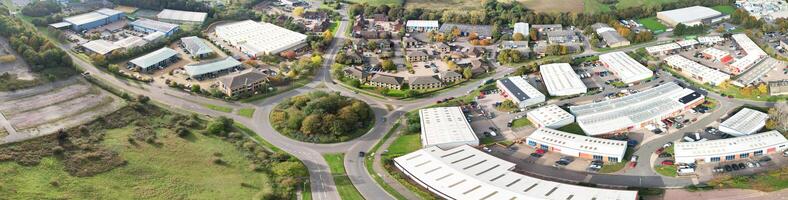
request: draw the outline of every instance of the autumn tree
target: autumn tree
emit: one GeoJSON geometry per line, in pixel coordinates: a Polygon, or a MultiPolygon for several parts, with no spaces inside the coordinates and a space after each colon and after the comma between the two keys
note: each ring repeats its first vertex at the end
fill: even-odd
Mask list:
{"type": "Polygon", "coordinates": [[[471,79],[473,75],[473,73],[471,69],[472,68],[466,67],[463,71],[463,77],[466,79],[471,79]]]}
{"type": "Polygon", "coordinates": [[[513,40],[516,41],[521,41],[525,40],[525,36],[521,33],[515,33],[513,36],[513,40]]]}
{"type": "Polygon", "coordinates": [[[301,17],[305,13],[305,9],[306,8],[298,6],[300,7],[295,7],[292,12],[292,15],[296,17],[301,17]]]}

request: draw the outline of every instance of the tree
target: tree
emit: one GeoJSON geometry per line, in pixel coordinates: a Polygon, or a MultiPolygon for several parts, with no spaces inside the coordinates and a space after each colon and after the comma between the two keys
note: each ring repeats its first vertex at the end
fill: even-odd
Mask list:
{"type": "Polygon", "coordinates": [[[199,84],[193,84],[191,87],[191,92],[195,93],[199,93],[201,92],[201,88],[199,84]]]}
{"type": "Polygon", "coordinates": [[[292,161],[285,161],[287,162],[282,162],[276,163],[272,165],[271,170],[275,176],[284,177],[302,178],[308,176],[308,173],[304,167],[300,162],[292,161]]]}
{"type": "Polygon", "coordinates": [[[515,33],[513,36],[513,40],[516,41],[521,41],[525,40],[525,36],[521,33],[515,33]]]}
{"type": "Polygon", "coordinates": [[[466,67],[463,71],[463,77],[467,79],[468,79],[472,78],[473,74],[472,69],[471,71],[470,67],[466,67]]]}
{"type": "Polygon", "coordinates": [[[769,119],[767,122],[766,128],[771,129],[777,130],[785,134],[788,134],[788,104],[776,104],[775,107],[769,109],[768,113],[769,119]]]}
{"type": "Polygon", "coordinates": [[[281,52],[280,55],[281,57],[292,60],[293,59],[297,56],[296,52],[292,50],[286,50],[288,51],[281,52]]]}
{"type": "Polygon", "coordinates": [[[396,71],[397,69],[396,65],[391,60],[387,59],[382,61],[381,60],[381,65],[383,69],[383,70],[390,71],[396,71]]]}
{"type": "Polygon", "coordinates": [[[321,128],[323,126],[322,124],[322,120],[320,116],[321,115],[314,114],[307,116],[303,121],[300,129],[302,133],[309,135],[320,134],[324,132],[321,128]]]}
{"type": "Polygon", "coordinates": [[[333,38],[333,33],[329,30],[327,30],[322,33],[323,39],[324,42],[326,43],[330,42],[333,38]]]}
{"type": "Polygon", "coordinates": [[[305,9],[306,8],[298,6],[300,7],[295,7],[292,12],[292,15],[296,17],[300,17],[303,16],[303,15],[305,11],[305,9]]]}
{"type": "Polygon", "coordinates": [[[762,94],[768,94],[768,85],[764,83],[762,83],[758,85],[757,88],[761,95],[762,94]]]}
{"type": "Polygon", "coordinates": [[[360,88],[361,86],[361,82],[359,80],[355,79],[354,79],[350,81],[349,85],[350,85],[355,88],[360,88]]]}

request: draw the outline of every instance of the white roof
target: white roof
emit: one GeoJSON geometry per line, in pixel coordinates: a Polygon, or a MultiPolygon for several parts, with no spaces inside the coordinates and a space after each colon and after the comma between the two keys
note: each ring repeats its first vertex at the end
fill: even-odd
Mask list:
{"type": "Polygon", "coordinates": [[[573,185],[538,179],[511,171],[515,166],[515,164],[490,155],[469,146],[461,146],[450,150],[444,150],[434,147],[422,149],[394,159],[396,166],[418,183],[446,199],[532,199],[613,200],[632,200],[637,199],[637,191],[614,190],[573,185]]]}
{"type": "Polygon", "coordinates": [[[170,48],[165,47],[147,54],[132,60],[130,62],[135,65],[143,68],[147,68],[172,57],[177,55],[178,53],[174,50],[170,48]]]}
{"type": "Polygon", "coordinates": [[[781,134],[777,131],[766,132],[739,137],[734,137],[726,139],[711,140],[694,142],[686,142],[676,143],[675,146],[674,152],[677,159],[684,158],[694,158],[699,159],[714,156],[719,156],[736,155],[740,153],[747,153],[775,146],[788,144],[788,140],[781,134]]]}
{"type": "Polygon", "coordinates": [[[64,17],[64,21],[75,25],[82,25],[86,24],[100,20],[106,19],[108,16],[97,12],[90,12],[82,14],[65,18],[64,17]]]}
{"type": "Polygon", "coordinates": [[[439,26],[439,22],[436,20],[408,20],[406,26],[409,27],[431,27],[438,28],[439,26]]]}
{"type": "Polygon", "coordinates": [[[600,102],[570,107],[570,111],[575,114],[577,122],[586,134],[591,136],[604,134],[619,130],[630,128],[638,128],[641,123],[654,120],[663,117],[680,110],[693,103],[703,98],[703,95],[697,93],[690,89],[683,88],[673,82],[669,82],[662,85],[623,97],[613,99],[600,102]]]}
{"type": "Polygon", "coordinates": [[[736,35],[732,35],[732,37],[739,47],[743,49],[747,54],[748,55],[756,55],[760,57],[768,55],[754,42],[745,34],[734,34],[736,35]]]}
{"type": "Polygon", "coordinates": [[[216,35],[224,40],[229,41],[232,45],[242,46],[244,49],[254,53],[275,54],[306,42],[307,35],[296,32],[268,23],[260,23],[249,20],[239,22],[216,27],[216,35]]]}
{"type": "Polygon", "coordinates": [[[711,8],[700,6],[691,6],[693,7],[688,7],[677,9],[665,11],[657,12],[657,15],[662,15],[678,23],[682,23],[686,24],[701,20],[719,16],[723,14],[711,8]]]}
{"type": "Polygon", "coordinates": [[[548,92],[552,96],[564,96],[580,94],[587,92],[587,88],[579,77],[568,63],[555,63],[551,64],[540,65],[540,73],[543,79],[548,92]]]}
{"type": "Polygon", "coordinates": [[[674,43],[666,43],[668,44],[664,44],[655,46],[647,47],[645,48],[647,52],[651,54],[656,53],[673,50],[679,49],[682,47],[678,45],[680,44],[674,43]]]}
{"type": "Polygon", "coordinates": [[[688,59],[680,55],[673,55],[665,58],[666,63],[670,66],[681,69],[681,71],[691,74],[694,77],[700,77],[702,83],[709,83],[713,85],[718,85],[722,83],[726,80],[730,79],[730,75],[724,73],[714,69],[710,68],[698,63],[688,59]]]}
{"type": "Polygon", "coordinates": [[[764,127],[766,122],[768,118],[767,114],[748,108],[744,108],[720,124],[720,130],[724,131],[727,130],[733,130],[729,134],[736,136],[747,135],[754,133],[764,127]]]}
{"type": "Polygon", "coordinates": [[[159,21],[142,18],[131,23],[131,25],[136,26],[142,27],[148,29],[150,29],[161,32],[169,32],[178,27],[178,25],[159,21]]]}
{"type": "Polygon", "coordinates": [[[184,37],[180,39],[183,45],[188,52],[193,55],[201,55],[211,53],[213,52],[213,49],[206,44],[204,40],[196,36],[192,36],[188,37],[184,37]]]}
{"type": "Polygon", "coordinates": [[[573,149],[579,152],[587,153],[593,155],[599,155],[623,158],[626,151],[627,145],[626,141],[598,138],[579,135],[542,127],[538,129],[529,136],[527,137],[531,140],[539,141],[542,144],[546,144],[551,147],[560,147],[557,149],[573,149]]]}
{"type": "Polygon", "coordinates": [[[703,50],[702,53],[705,54],[706,54],[716,59],[720,59],[726,56],[729,56],[730,54],[729,52],[725,51],[715,48],[711,47],[713,48],[708,48],[703,50]]]}
{"type": "Polygon", "coordinates": [[[698,37],[697,40],[702,44],[710,44],[717,43],[725,40],[720,36],[701,36],[703,37],[698,37]]]}
{"type": "Polygon", "coordinates": [[[613,52],[611,53],[603,54],[599,56],[600,61],[606,64],[607,67],[618,77],[625,83],[629,84],[638,81],[649,78],[653,76],[653,72],[638,62],[633,59],[623,52],[613,52]]]}
{"type": "Polygon", "coordinates": [[[528,112],[527,115],[529,119],[533,120],[533,123],[538,124],[545,126],[549,126],[553,124],[567,119],[572,119],[569,121],[574,121],[574,116],[569,113],[558,106],[554,104],[549,105],[545,106],[534,109],[528,112]]]}
{"type": "Polygon", "coordinates": [[[111,16],[120,14],[124,13],[121,11],[108,8],[101,8],[101,9],[94,11],[96,12],[104,15],[111,16]]]}
{"type": "Polygon", "coordinates": [[[159,13],[157,14],[157,18],[161,19],[170,20],[190,22],[195,22],[202,23],[205,19],[207,17],[207,13],[203,12],[198,12],[184,11],[178,10],[164,9],[159,13]]]}
{"type": "Polygon", "coordinates": [[[687,47],[695,45],[699,43],[697,40],[693,39],[687,39],[689,40],[684,40],[676,42],[679,46],[683,47],[687,47]]]}
{"type": "MultiPolygon", "coordinates": [[[[758,81],[768,73],[772,70],[776,68],[786,66],[785,62],[775,59],[771,57],[767,57],[764,61],[758,63],[751,69],[739,75],[735,82],[741,83],[743,85],[748,85],[754,83],[758,81]]],[[[788,79],[787,77],[782,80],[788,79]]]]}
{"type": "Polygon", "coordinates": [[[104,55],[109,53],[117,49],[121,48],[121,47],[109,41],[100,39],[101,40],[94,40],[81,45],[83,46],[83,47],[93,52],[104,55]]]}
{"type": "Polygon", "coordinates": [[[428,108],[419,110],[421,125],[421,135],[423,148],[424,147],[438,146],[442,148],[453,148],[463,144],[478,145],[480,141],[472,129],[460,107],[438,107],[436,108],[428,108]]]}
{"type": "Polygon", "coordinates": [[[147,41],[140,37],[131,35],[131,36],[125,38],[118,41],[114,42],[114,44],[122,48],[127,48],[127,49],[135,47],[143,46],[143,45],[147,44],[147,41]]]}
{"type": "Polygon", "coordinates": [[[143,37],[143,39],[148,40],[146,41],[151,41],[156,40],[165,36],[165,34],[161,32],[153,32],[143,37]]]}
{"type": "Polygon", "coordinates": [[[749,54],[745,56],[736,60],[732,63],[731,62],[730,67],[734,68],[739,70],[739,72],[743,72],[745,71],[758,62],[762,57],[757,55],[751,55],[749,54]]]}
{"type": "Polygon", "coordinates": [[[534,87],[527,82],[523,77],[518,76],[514,76],[498,80],[503,86],[504,84],[505,89],[509,91],[509,95],[513,96],[518,102],[523,101],[528,99],[539,98],[543,98],[546,96],[540,92],[534,87]]]}
{"type": "Polygon", "coordinates": [[[518,22],[519,23],[515,23],[513,33],[520,33],[524,36],[528,36],[530,32],[529,28],[529,24],[528,23],[518,22]]]}

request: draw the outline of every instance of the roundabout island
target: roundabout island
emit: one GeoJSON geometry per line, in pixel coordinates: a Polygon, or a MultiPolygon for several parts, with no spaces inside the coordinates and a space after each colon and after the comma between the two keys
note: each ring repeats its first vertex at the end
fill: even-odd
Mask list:
{"type": "Polygon", "coordinates": [[[371,128],[374,123],[374,114],[368,104],[362,101],[335,93],[331,93],[320,91],[317,91],[285,99],[280,102],[270,114],[270,123],[278,132],[293,139],[305,142],[318,143],[332,143],[348,141],[365,134],[371,128]]]}

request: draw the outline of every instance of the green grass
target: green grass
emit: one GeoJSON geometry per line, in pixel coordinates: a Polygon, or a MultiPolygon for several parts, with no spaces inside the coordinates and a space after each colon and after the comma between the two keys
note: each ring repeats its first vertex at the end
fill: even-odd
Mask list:
{"type": "MultiPolygon", "coordinates": [[[[390,185],[385,182],[381,176],[377,173],[372,173],[376,171],[373,168],[374,157],[369,156],[365,158],[365,167],[370,174],[379,186],[380,186],[390,194],[399,200],[406,200],[407,198],[401,194],[395,189],[390,185]]],[[[388,139],[399,127],[401,123],[397,123],[367,152],[377,152],[383,143],[388,140],[388,139]]]]}
{"type": "Polygon", "coordinates": [[[226,107],[210,104],[203,104],[203,106],[212,110],[228,113],[230,113],[234,110],[232,108],[226,107]]]}
{"type": "Polygon", "coordinates": [[[730,5],[720,5],[712,7],[712,9],[716,10],[724,14],[731,14],[735,12],[736,8],[730,5]]]}
{"type": "Polygon", "coordinates": [[[585,135],[584,131],[582,129],[577,122],[574,122],[570,124],[562,127],[557,130],[580,135],[585,135]]]}
{"type": "Polygon", "coordinates": [[[218,138],[194,134],[187,140],[168,134],[157,139],[163,145],[150,145],[143,143],[136,146],[129,144],[127,138],[134,133],[134,126],[108,130],[102,144],[107,148],[118,152],[128,163],[124,166],[90,177],[73,177],[63,170],[63,162],[53,157],[43,158],[40,164],[35,166],[21,166],[13,162],[0,162],[0,194],[9,199],[131,199],[246,199],[264,191],[270,191],[272,184],[265,173],[251,171],[247,168],[251,163],[235,146],[218,138]],[[211,162],[214,153],[220,153],[228,165],[216,165],[211,162]],[[249,184],[254,187],[242,187],[241,183],[249,184]],[[50,184],[55,181],[60,184],[56,187],[50,184]]]}
{"type": "Polygon", "coordinates": [[[422,147],[420,136],[420,134],[406,134],[399,137],[389,146],[387,155],[402,155],[416,151],[422,147]]]}
{"type": "Polygon", "coordinates": [[[255,108],[241,108],[243,109],[239,109],[237,114],[241,116],[247,117],[248,118],[252,118],[255,111],[255,108]]]}
{"type": "Polygon", "coordinates": [[[517,128],[526,126],[531,125],[532,125],[532,121],[531,123],[527,118],[521,118],[512,121],[512,128],[517,128]]]}
{"type": "Polygon", "coordinates": [[[729,188],[752,189],[769,192],[776,191],[788,188],[788,178],[784,178],[788,172],[788,167],[782,167],[782,168],[747,176],[723,176],[717,177],[709,181],[708,185],[717,188],[729,188]]]}
{"type": "Polygon", "coordinates": [[[664,32],[667,28],[667,26],[666,26],[657,20],[656,17],[648,17],[650,18],[645,18],[637,20],[637,22],[641,24],[648,29],[655,33],[660,33],[664,32]]]}
{"type": "MultiPolygon", "coordinates": [[[[628,165],[629,161],[631,157],[634,152],[634,149],[628,147],[626,151],[623,159],[621,162],[613,163],[605,163],[599,171],[599,173],[613,173],[619,171],[628,165]]],[[[646,164],[645,161],[638,161],[639,163],[637,164],[646,164]]]]}
{"type": "Polygon", "coordinates": [[[336,154],[324,154],[323,157],[327,162],[331,171],[336,186],[339,193],[343,200],[364,200],[363,196],[359,192],[353,185],[346,173],[344,165],[344,153],[338,153],[336,154]]]}
{"type": "Polygon", "coordinates": [[[661,4],[680,1],[678,0],[619,0],[617,4],[616,2],[616,7],[620,9],[620,8],[637,7],[653,7],[661,4]]]}
{"type": "Polygon", "coordinates": [[[354,3],[365,3],[369,5],[376,5],[374,6],[381,5],[402,5],[404,2],[404,0],[348,0],[349,2],[354,3]]]}
{"type": "Polygon", "coordinates": [[[607,5],[599,2],[600,1],[594,0],[584,0],[584,13],[594,14],[595,13],[603,13],[610,12],[611,10],[610,6],[607,5]]]}
{"type": "Polygon", "coordinates": [[[677,169],[675,165],[659,165],[654,167],[655,171],[659,174],[663,176],[673,177],[677,176],[677,169]]]}

